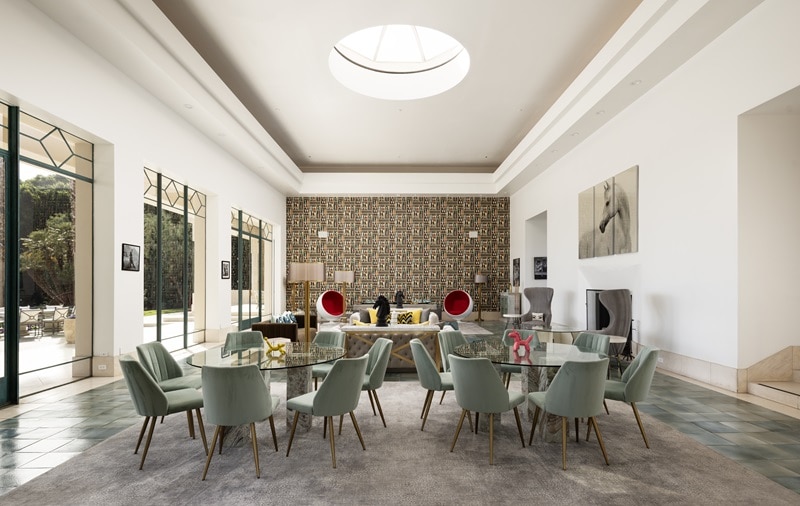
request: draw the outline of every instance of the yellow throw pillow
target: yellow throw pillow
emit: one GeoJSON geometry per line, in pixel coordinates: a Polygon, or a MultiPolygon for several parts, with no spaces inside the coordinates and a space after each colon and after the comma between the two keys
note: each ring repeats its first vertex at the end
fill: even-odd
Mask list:
{"type": "Polygon", "coordinates": [[[354,320],[354,322],[353,323],[358,326],[366,326],[370,325],[369,323],[365,323],[360,321],[361,320],[354,320]]]}
{"type": "Polygon", "coordinates": [[[370,316],[370,323],[374,324],[377,323],[377,309],[370,308],[368,309],[370,316]]]}
{"type": "Polygon", "coordinates": [[[421,308],[419,309],[413,309],[410,311],[412,315],[413,319],[412,324],[417,324],[421,323],[421,318],[422,310],[421,308]]]}
{"type": "Polygon", "coordinates": [[[405,312],[401,312],[397,314],[397,323],[400,324],[409,324],[413,323],[413,317],[412,312],[406,311],[405,312]]]}

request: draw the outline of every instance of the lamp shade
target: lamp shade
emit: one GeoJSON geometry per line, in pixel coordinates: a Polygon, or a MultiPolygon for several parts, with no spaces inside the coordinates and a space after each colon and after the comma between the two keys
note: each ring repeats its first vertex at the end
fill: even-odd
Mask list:
{"type": "Polygon", "coordinates": [[[318,281],[325,281],[324,263],[320,262],[310,263],[304,263],[294,262],[289,264],[289,272],[288,281],[291,282],[318,281]]]}
{"type": "Polygon", "coordinates": [[[474,280],[475,284],[480,284],[487,283],[488,279],[487,275],[480,274],[476,274],[474,280]]]}
{"type": "Polygon", "coordinates": [[[354,283],[354,271],[340,271],[336,270],[334,274],[334,282],[339,283],[354,283]]]}

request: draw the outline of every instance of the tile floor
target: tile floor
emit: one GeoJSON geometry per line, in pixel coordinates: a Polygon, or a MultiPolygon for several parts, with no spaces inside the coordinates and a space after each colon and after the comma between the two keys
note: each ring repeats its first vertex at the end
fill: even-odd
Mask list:
{"type": "MultiPolygon", "coordinates": [[[[800,494],[800,411],[746,395],[733,395],[666,374],[656,373],[648,402],[639,404],[640,410],[679,430],[695,440],[800,494]]],[[[125,384],[121,379],[93,378],[25,398],[20,405],[0,409],[0,496],[132,425],[141,425],[141,419],[133,410],[125,384]]],[[[396,375],[386,380],[413,380],[413,375],[396,375]]],[[[198,370],[187,367],[187,372],[198,375],[198,370]]],[[[274,374],[273,380],[281,381],[274,374]]]]}

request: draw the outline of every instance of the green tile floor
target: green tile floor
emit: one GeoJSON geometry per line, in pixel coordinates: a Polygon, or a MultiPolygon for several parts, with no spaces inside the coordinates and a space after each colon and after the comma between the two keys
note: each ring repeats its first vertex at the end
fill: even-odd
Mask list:
{"type": "MultiPolygon", "coordinates": [[[[784,409],[785,414],[664,374],[656,373],[648,400],[638,405],[640,410],[671,426],[697,441],[800,494],[800,411],[784,409]]],[[[40,399],[23,400],[35,407],[14,416],[2,416],[20,407],[0,408],[0,495],[67,461],[77,454],[131,426],[141,424],[141,419],[133,409],[124,381],[116,380],[73,395],[54,395],[54,391],[40,399]]],[[[387,381],[414,380],[413,374],[387,375],[387,381]]],[[[493,331],[499,330],[493,321],[483,325],[493,331]]],[[[187,373],[198,374],[198,370],[187,367],[187,373]]],[[[273,380],[281,381],[279,375],[273,374],[273,380]]]]}

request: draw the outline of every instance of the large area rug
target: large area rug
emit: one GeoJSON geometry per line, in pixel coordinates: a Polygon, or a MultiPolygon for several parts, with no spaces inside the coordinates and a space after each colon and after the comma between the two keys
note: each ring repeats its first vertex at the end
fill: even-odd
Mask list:
{"type": "MultiPolygon", "coordinates": [[[[495,464],[488,464],[488,434],[470,434],[466,425],[452,454],[449,448],[460,411],[451,392],[442,405],[434,403],[424,432],[420,431],[419,415],[425,392],[414,381],[385,382],[379,393],[388,425],[386,429],[372,413],[365,393],[356,414],[368,449],[362,450],[347,417],[342,434],[336,438],[337,469],[331,469],[329,441],[322,439],[321,419],[316,419],[313,431],[296,436],[289,458],[285,455],[288,436],[283,402],[276,414],[280,452],[273,451],[267,423],[258,424],[262,477],[256,480],[250,445],[226,449],[212,460],[207,481],[200,481],[204,460],[201,441],[188,439],[185,415],[171,415],[156,430],[144,470],[138,470],[139,456],[132,454],[139,426],[126,430],[0,498],[4,504],[25,505],[328,504],[516,504],[520,503],[629,505],[634,504],[799,504],[799,495],[697,443],[647,415],[643,415],[652,449],[645,448],[629,406],[610,401],[611,414],[598,416],[610,459],[610,467],[604,464],[596,439],[577,444],[572,436],[568,446],[568,471],[561,470],[560,444],[536,442],[522,449],[512,415],[507,413],[495,435],[495,464]]],[[[284,394],[285,383],[274,383],[273,394],[284,394]]],[[[523,424],[527,443],[528,421],[523,424]]],[[[206,426],[209,438],[214,428],[206,426]]]]}

